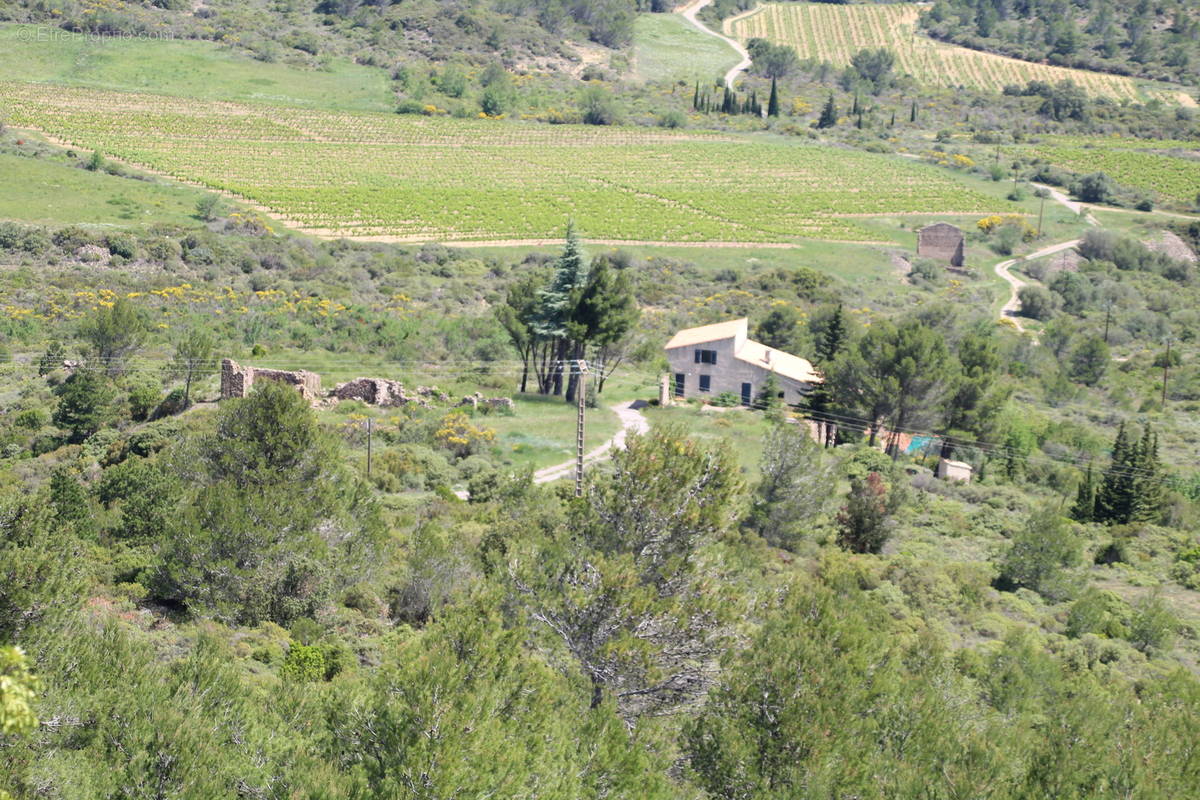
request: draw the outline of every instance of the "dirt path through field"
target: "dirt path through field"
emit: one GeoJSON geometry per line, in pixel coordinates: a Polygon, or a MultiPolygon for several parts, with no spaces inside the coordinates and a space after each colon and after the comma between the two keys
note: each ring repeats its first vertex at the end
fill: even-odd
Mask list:
{"type": "MultiPolygon", "coordinates": [[[[618,416],[622,426],[614,436],[606,442],[585,454],[585,464],[591,463],[608,458],[612,451],[623,448],[628,433],[643,433],[649,430],[649,422],[639,410],[643,401],[634,400],[612,406],[611,410],[618,416]]],[[[542,484],[571,476],[575,468],[575,461],[573,460],[545,468],[534,473],[534,484],[542,484]]]]}
{"type": "MultiPolygon", "coordinates": [[[[633,400],[618,404],[610,407],[621,423],[621,427],[612,438],[585,454],[585,465],[608,459],[614,450],[623,448],[628,435],[646,433],[649,429],[649,422],[638,409],[643,407],[643,401],[633,400]]],[[[533,482],[540,485],[572,476],[577,462],[572,460],[538,470],[533,474],[533,482]]],[[[461,499],[467,500],[470,494],[465,490],[456,490],[455,494],[461,499]]]]}
{"type": "Polygon", "coordinates": [[[741,57],[741,61],[734,67],[730,69],[724,77],[724,82],[726,86],[732,87],[734,81],[739,73],[748,69],[752,63],[748,52],[739,42],[719,32],[712,30],[697,19],[698,13],[713,2],[713,0],[697,0],[682,10],[681,14],[691,24],[702,32],[720,39],[736,51],[741,57]]]}
{"type": "Polygon", "coordinates": [[[1010,259],[996,264],[994,268],[996,274],[1008,283],[1011,288],[1010,298],[1001,309],[1002,317],[1011,320],[1016,329],[1022,332],[1026,331],[1017,314],[1020,305],[1019,296],[1020,289],[1030,284],[1013,275],[1009,270],[1019,261],[1026,260],[1034,260],[1072,248],[1078,245],[1081,240],[1073,240],[1047,247],[1022,257],[1010,259]]]}

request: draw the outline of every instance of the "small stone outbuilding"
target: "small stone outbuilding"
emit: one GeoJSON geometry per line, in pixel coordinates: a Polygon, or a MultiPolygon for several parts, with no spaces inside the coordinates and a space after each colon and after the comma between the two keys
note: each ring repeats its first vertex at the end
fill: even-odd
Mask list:
{"type": "Polygon", "coordinates": [[[961,229],[948,223],[940,222],[924,227],[918,231],[918,256],[930,258],[946,262],[952,267],[962,267],[965,262],[965,238],[961,229]]]}
{"type": "Polygon", "coordinates": [[[936,469],[936,477],[943,480],[954,480],[966,483],[970,483],[973,475],[973,468],[969,463],[942,458],[939,462],[936,469]]]}

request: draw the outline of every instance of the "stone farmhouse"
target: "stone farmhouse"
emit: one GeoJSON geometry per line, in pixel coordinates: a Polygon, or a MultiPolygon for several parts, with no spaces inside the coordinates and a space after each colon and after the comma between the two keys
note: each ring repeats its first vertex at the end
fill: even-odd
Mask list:
{"type": "Polygon", "coordinates": [[[708,398],[727,392],[739,397],[743,405],[752,405],[768,375],[774,374],[786,404],[796,404],[823,378],[807,360],[748,339],[748,319],[743,318],[725,322],[682,330],[676,333],[665,347],[671,370],[669,392],[673,397],[708,398]]]}
{"type": "Polygon", "coordinates": [[[947,262],[953,267],[963,267],[965,258],[964,251],[964,235],[958,227],[944,222],[940,222],[924,227],[918,231],[918,245],[917,252],[918,256],[935,259],[947,262]]]}

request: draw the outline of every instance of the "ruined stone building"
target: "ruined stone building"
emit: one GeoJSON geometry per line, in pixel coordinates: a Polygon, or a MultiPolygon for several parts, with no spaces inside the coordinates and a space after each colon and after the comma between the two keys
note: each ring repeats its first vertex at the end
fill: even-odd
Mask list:
{"type": "Polygon", "coordinates": [[[267,380],[275,381],[294,386],[307,401],[314,402],[322,396],[320,375],[306,371],[288,371],[250,367],[243,367],[231,359],[223,359],[221,366],[221,400],[248,396],[256,381],[267,380]]]}
{"type": "Polygon", "coordinates": [[[962,267],[965,262],[965,236],[958,227],[944,222],[940,222],[924,227],[918,231],[918,256],[930,258],[946,262],[952,267],[962,267]]]}

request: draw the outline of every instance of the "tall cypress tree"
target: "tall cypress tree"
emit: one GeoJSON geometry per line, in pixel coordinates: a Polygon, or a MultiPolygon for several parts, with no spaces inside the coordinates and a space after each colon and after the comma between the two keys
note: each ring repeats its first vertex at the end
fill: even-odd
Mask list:
{"type": "Polygon", "coordinates": [[[777,79],[772,77],[771,90],[768,105],[768,117],[778,117],[780,114],[779,99],[777,85],[777,79]]]}
{"type": "Polygon", "coordinates": [[[910,122],[916,123],[917,119],[917,101],[914,99],[912,102],[910,116],[910,122]]]}
{"type": "Polygon", "coordinates": [[[840,303],[836,308],[820,338],[816,345],[816,354],[819,364],[827,364],[833,360],[844,346],[847,336],[843,307],[840,303]]]}
{"type": "Polygon", "coordinates": [[[831,92],[819,118],[816,127],[822,129],[832,127],[836,125],[838,120],[838,112],[833,94],[831,92]]]}
{"type": "Polygon", "coordinates": [[[1130,521],[1152,522],[1161,519],[1164,496],[1163,479],[1158,454],[1158,438],[1148,423],[1137,447],[1137,451],[1134,461],[1135,475],[1130,517],[1130,521]]]}
{"type": "Polygon", "coordinates": [[[1093,521],[1096,517],[1097,492],[1092,465],[1089,463],[1085,476],[1077,491],[1077,498],[1070,512],[1070,517],[1078,522],[1085,523],[1093,521]]]}
{"type": "Polygon", "coordinates": [[[1132,471],[1137,454],[1138,444],[1129,441],[1125,423],[1122,422],[1113,445],[1111,463],[1105,474],[1096,505],[1096,520],[1112,524],[1123,524],[1129,522],[1132,511],[1135,481],[1132,471]]]}
{"type": "Polygon", "coordinates": [[[700,101],[700,89],[698,80],[695,85],[693,100],[693,110],[698,112],[700,101]]]}

